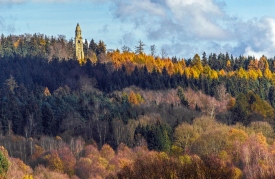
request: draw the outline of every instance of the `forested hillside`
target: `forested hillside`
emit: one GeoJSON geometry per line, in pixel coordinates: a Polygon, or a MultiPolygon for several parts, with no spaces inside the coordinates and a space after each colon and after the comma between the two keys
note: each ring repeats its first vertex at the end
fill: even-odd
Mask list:
{"type": "Polygon", "coordinates": [[[1,36],[0,43],[0,143],[3,147],[0,151],[0,161],[6,161],[0,167],[0,175],[7,178],[102,178],[256,178],[275,178],[274,160],[275,143],[274,123],[275,113],[275,59],[267,59],[264,55],[259,59],[244,56],[234,57],[229,54],[194,54],[193,59],[183,59],[156,56],[151,46],[151,55],[144,53],[144,44],[140,41],[133,52],[125,45],[121,50],[107,51],[104,42],[85,41],[84,48],[86,58],[79,61],[74,59],[74,47],[73,40],[68,40],[63,36],[49,37],[39,34],[18,36],[1,36]],[[12,168],[19,168],[15,172],[12,168]]]}

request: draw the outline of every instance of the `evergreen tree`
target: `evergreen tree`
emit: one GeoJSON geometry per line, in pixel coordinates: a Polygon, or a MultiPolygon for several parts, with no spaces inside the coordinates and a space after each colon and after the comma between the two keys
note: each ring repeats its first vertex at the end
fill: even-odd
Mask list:
{"type": "Polygon", "coordinates": [[[268,99],[272,107],[275,108],[275,87],[274,86],[270,86],[268,95],[268,99]]]}
{"type": "Polygon", "coordinates": [[[55,136],[57,133],[58,125],[57,127],[57,122],[56,120],[53,112],[50,105],[48,103],[44,103],[46,104],[43,104],[42,109],[42,121],[44,130],[44,134],[52,136],[55,136]]]}
{"type": "Polygon", "coordinates": [[[98,46],[96,50],[96,53],[97,55],[102,54],[106,54],[106,46],[104,42],[100,40],[98,44],[98,46]]]}
{"type": "Polygon", "coordinates": [[[84,56],[85,54],[86,58],[88,54],[88,50],[89,48],[87,39],[85,39],[85,41],[83,45],[84,56]]]}
{"type": "Polygon", "coordinates": [[[187,107],[189,107],[188,101],[187,101],[183,92],[183,89],[180,87],[179,86],[177,93],[178,97],[180,98],[181,104],[187,107]]]}
{"type": "Polygon", "coordinates": [[[89,50],[93,51],[95,54],[97,51],[98,45],[95,43],[93,39],[90,41],[89,48],[89,50]]]}
{"type": "Polygon", "coordinates": [[[204,66],[208,65],[206,54],[207,53],[203,52],[202,59],[202,65],[204,66]]]}
{"type": "Polygon", "coordinates": [[[232,107],[233,117],[233,121],[234,123],[239,122],[241,122],[247,125],[248,123],[247,119],[249,114],[249,104],[248,104],[246,96],[242,93],[240,94],[239,94],[236,100],[236,104],[235,105],[233,109],[232,107]]]}

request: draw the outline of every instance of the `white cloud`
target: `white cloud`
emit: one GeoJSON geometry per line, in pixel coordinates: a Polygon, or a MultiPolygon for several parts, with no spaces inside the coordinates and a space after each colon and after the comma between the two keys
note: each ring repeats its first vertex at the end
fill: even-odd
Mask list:
{"type": "Polygon", "coordinates": [[[273,46],[275,46],[275,18],[265,18],[265,22],[266,20],[265,24],[267,24],[267,28],[268,26],[266,36],[270,38],[271,41],[273,46]]]}
{"type": "Polygon", "coordinates": [[[212,41],[231,40],[232,33],[224,27],[224,21],[227,17],[219,3],[214,3],[217,1],[209,0],[162,0],[158,1],[154,0],[147,0],[143,1],[133,0],[131,1],[121,0],[119,1],[115,1],[112,9],[116,18],[120,19],[122,22],[133,23],[136,30],[143,31],[149,41],[153,41],[156,43],[166,42],[162,45],[170,48],[166,51],[171,55],[175,55],[174,52],[178,52],[182,49],[181,53],[176,53],[182,55],[190,55],[191,49],[197,50],[199,45],[198,43],[204,42],[210,40],[212,41]],[[173,46],[178,49],[172,49],[173,46]]]}
{"type": "Polygon", "coordinates": [[[133,23],[137,26],[143,26],[147,24],[151,24],[147,22],[152,22],[155,18],[159,17],[162,18],[166,16],[166,14],[165,10],[160,4],[152,2],[149,0],[142,0],[144,1],[136,0],[127,1],[123,0],[119,0],[121,1],[115,1],[112,8],[114,13],[115,17],[120,19],[123,21],[129,21],[133,23]]]}
{"type": "Polygon", "coordinates": [[[266,51],[254,51],[249,45],[245,50],[245,51],[244,55],[247,56],[253,56],[258,59],[261,59],[259,58],[263,56],[261,55],[269,56],[270,54],[266,51]]]}
{"type": "Polygon", "coordinates": [[[274,56],[275,52],[275,18],[252,19],[247,21],[234,17],[229,16],[224,9],[224,4],[214,0],[163,0],[159,1],[153,0],[139,1],[135,0],[129,1],[119,0],[121,1],[115,1],[113,10],[116,18],[133,23],[138,30],[142,31],[146,34],[149,41],[161,42],[166,41],[163,45],[168,48],[167,52],[171,55],[179,54],[189,56],[195,51],[198,53],[208,50],[209,53],[228,52],[238,56],[243,54],[259,57],[264,54],[268,56],[274,56]]]}
{"type": "Polygon", "coordinates": [[[190,32],[195,36],[202,38],[206,38],[216,39],[225,38],[226,30],[222,28],[222,26],[217,22],[225,16],[223,12],[218,5],[214,4],[213,0],[188,0],[184,1],[180,0],[166,0],[169,9],[175,20],[178,24],[182,24],[185,26],[182,28],[188,27],[190,32]]]}
{"type": "Polygon", "coordinates": [[[244,55],[247,55],[254,56],[259,59],[262,55],[264,55],[268,57],[274,57],[275,53],[275,18],[263,18],[256,21],[252,24],[248,24],[250,30],[248,33],[250,38],[246,39],[246,45],[247,45],[245,49],[244,55]]]}

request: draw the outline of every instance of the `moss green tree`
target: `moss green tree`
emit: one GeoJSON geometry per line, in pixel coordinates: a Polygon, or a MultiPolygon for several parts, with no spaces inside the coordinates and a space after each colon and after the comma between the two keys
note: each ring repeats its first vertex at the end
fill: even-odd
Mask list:
{"type": "Polygon", "coordinates": [[[183,89],[180,87],[179,86],[177,93],[178,97],[180,98],[181,104],[187,107],[189,106],[189,104],[185,97],[184,92],[183,94],[183,89]]]}
{"type": "Polygon", "coordinates": [[[8,170],[9,166],[9,162],[6,156],[0,151],[0,178],[5,178],[5,176],[8,170]]]}

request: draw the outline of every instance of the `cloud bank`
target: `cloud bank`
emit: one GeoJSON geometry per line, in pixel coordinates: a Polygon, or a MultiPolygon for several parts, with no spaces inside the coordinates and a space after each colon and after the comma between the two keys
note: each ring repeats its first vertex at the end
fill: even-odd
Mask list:
{"type": "Polygon", "coordinates": [[[118,0],[113,2],[112,10],[115,17],[123,22],[133,23],[136,29],[145,33],[147,39],[151,41],[160,42],[164,41],[163,45],[168,51],[168,55],[178,54],[191,57],[192,54],[198,53],[202,53],[203,51],[219,53],[229,52],[235,55],[247,55],[254,56],[258,58],[264,54],[272,58],[275,54],[275,18],[266,17],[244,21],[236,17],[232,17],[225,11],[226,7],[226,3],[213,0],[146,0],[142,1],[138,0],[118,0]]]}

